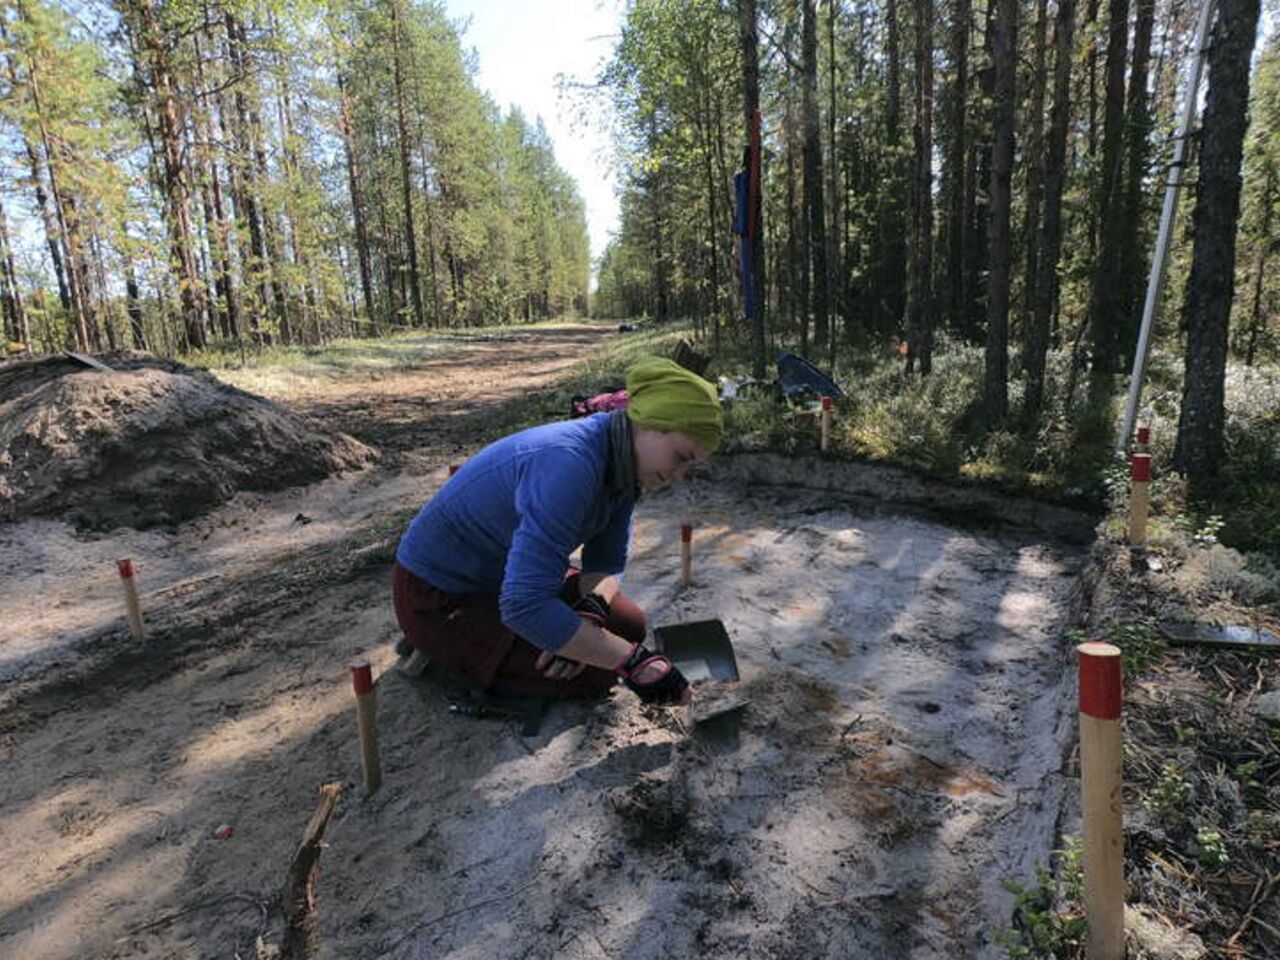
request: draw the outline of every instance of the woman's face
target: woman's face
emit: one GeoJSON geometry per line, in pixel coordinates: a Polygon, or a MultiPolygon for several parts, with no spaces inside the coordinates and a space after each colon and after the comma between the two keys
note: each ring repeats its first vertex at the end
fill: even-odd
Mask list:
{"type": "Polygon", "coordinates": [[[677,432],[664,432],[643,428],[635,428],[634,434],[637,480],[644,491],[652,491],[672,483],[684,481],[690,467],[707,459],[711,452],[696,440],[677,432]]]}

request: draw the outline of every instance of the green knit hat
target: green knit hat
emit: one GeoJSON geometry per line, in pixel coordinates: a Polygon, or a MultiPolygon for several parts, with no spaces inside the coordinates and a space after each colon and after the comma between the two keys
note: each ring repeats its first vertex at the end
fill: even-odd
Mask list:
{"type": "Polygon", "coordinates": [[[647,356],[628,369],[626,382],[628,397],[627,415],[634,425],[664,432],[679,432],[713,450],[719,445],[723,430],[723,418],[715,386],[669,359],[647,356]]]}

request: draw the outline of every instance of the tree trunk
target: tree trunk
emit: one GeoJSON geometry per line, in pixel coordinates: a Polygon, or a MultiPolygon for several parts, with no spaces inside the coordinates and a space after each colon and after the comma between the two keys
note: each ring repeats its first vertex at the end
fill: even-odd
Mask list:
{"type": "Polygon", "coordinates": [[[744,127],[754,166],[748,179],[749,208],[747,229],[751,242],[751,256],[752,278],[755,294],[755,312],[751,327],[753,362],[753,375],[759,379],[765,376],[765,321],[766,305],[764,301],[764,237],[760,171],[758,167],[763,152],[752,147],[759,142],[755,133],[759,123],[759,66],[756,0],[737,0],[740,47],[743,69],[743,89],[744,127]]]}
{"type": "Polygon", "coordinates": [[[1043,138],[1044,104],[1047,79],[1046,53],[1047,13],[1047,0],[1037,0],[1037,14],[1034,28],[1033,49],[1033,65],[1030,80],[1031,86],[1023,152],[1027,174],[1023,240],[1026,249],[1022,304],[1022,326],[1024,345],[1030,337],[1035,305],[1035,287],[1039,277],[1038,265],[1040,236],[1039,229],[1045,174],[1045,160],[1043,138]]]}
{"type": "Polygon", "coordinates": [[[145,332],[139,286],[132,259],[126,256],[125,262],[126,296],[126,310],[129,321],[133,348],[140,350],[149,350],[145,332]]]}
{"type": "MultiPolygon", "coordinates": [[[[252,278],[256,280],[259,308],[249,319],[249,333],[262,336],[261,320],[268,317],[284,318],[283,292],[277,289],[273,279],[274,269],[268,255],[266,210],[258,191],[260,181],[257,172],[258,166],[252,159],[257,153],[254,146],[259,125],[257,108],[243,82],[236,85],[234,97],[235,109],[232,142],[239,157],[246,159],[231,164],[233,198],[248,225],[251,257],[241,267],[247,272],[246,281],[252,278]]],[[[244,27],[230,11],[224,17],[228,46],[228,53],[234,71],[241,76],[247,76],[248,68],[243,38],[244,27]]],[[[228,125],[224,121],[224,136],[228,125]]]]}
{"type": "Polygon", "coordinates": [[[1184,362],[1184,385],[1174,463],[1193,483],[1193,496],[1203,492],[1202,483],[1218,473],[1224,454],[1224,387],[1230,312],[1234,292],[1236,236],[1240,202],[1242,161],[1250,79],[1249,70],[1259,16],[1259,0],[1219,0],[1218,16],[1209,45],[1208,62],[1209,78],[1200,138],[1200,173],[1192,218],[1193,252],[1184,305],[1187,344],[1184,362]]]}
{"type": "Polygon", "coordinates": [[[840,293],[844,285],[837,280],[846,273],[842,267],[840,231],[842,200],[839,189],[837,140],[836,135],[837,93],[835,28],[839,10],[839,0],[828,0],[829,99],[828,122],[828,160],[830,207],[830,221],[828,226],[827,291],[826,299],[831,316],[829,335],[828,365],[833,371],[835,366],[838,326],[845,314],[843,299],[840,293]]]}
{"type": "Polygon", "coordinates": [[[30,349],[30,336],[29,325],[21,289],[18,282],[14,263],[6,212],[0,201],[0,281],[3,285],[3,310],[7,336],[12,340],[25,345],[30,349]]]}
{"type": "Polygon", "coordinates": [[[797,324],[802,356],[809,352],[808,329],[808,303],[806,281],[807,271],[801,214],[798,209],[796,194],[797,173],[796,169],[795,128],[791,91],[794,87],[792,71],[789,62],[786,68],[788,80],[784,94],[784,147],[786,159],[786,225],[787,229],[786,250],[786,297],[790,318],[797,324]]]}
{"type": "Polygon", "coordinates": [[[1118,231],[1118,278],[1121,282],[1121,323],[1117,331],[1117,346],[1125,369],[1131,367],[1138,336],[1146,284],[1148,239],[1143,229],[1144,211],[1143,181],[1147,173],[1150,149],[1149,140],[1152,124],[1147,87],[1156,0],[1137,0],[1133,50],[1125,125],[1125,157],[1126,169],[1122,215],[1118,231]]]}
{"type": "Polygon", "coordinates": [[[994,83],[990,239],[984,400],[988,415],[998,421],[1007,415],[1007,357],[1011,254],[1010,242],[1011,178],[1014,147],[1014,125],[1016,94],[1016,58],[1017,0],[996,0],[993,42],[994,83]]]}
{"type": "Polygon", "coordinates": [[[398,142],[401,170],[401,179],[405,221],[404,237],[409,263],[409,277],[410,295],[416,326],[424,326],[425,322],[413,211],[409,149],[409,139],[404,85],[402,39],[400,33],[399,0],[390,0],[393,29],[394,78],[396,101],[398,142]]]}
{"type": "Polygon", "coordinates": [[[434,206],[429,187],[429,170],[426,153],[426,140],[420,133],[420,160],[423,170],[423,203],[426,231],[428,272],[430,281],[433,312],[431,320],[433,326],[438,326],[442,323],[444,315],[439,278],[439,264],[436,247],[436,226],[432,211],[434,206]]]}
{"type": "MultiPolygon", "coordinates": [[[[53,212],[49,209],[49,197],[45,188],[38,153],[24,131],[21,136],[31,175],[31,179],[44,232],[58,287],[60,303],[65,311],[71,313],[72,307],[59,240],[59,232],[53,212]]],[[[6,70],[11,86],[15,88],[21,85],[15,59],[6,58],[6,70]]],[[[0,23],[0,39],[11,40],[8,33],[0,23]]]]}
{"type": "MultiPolygon", "coordinates": [[[[1096,169],[1098,146],[1098,102],[1097,79],[1098,49],[1095,25],[1098,20],[1101,0],[1087,0],[1084,35],[1088,36],[1086,60],[1088,102],[1086,131],[1086,155],[1090,169],[1096,169]]],[[[1099,218],[1096,205],[1088,219],[1088,244],[1089,262],[1097,263],[1099,218]]]]}
{"type": "Polygon", "coordinates": [[[1255,269],[1251,301],[1250,324],[1245,359],[1246,366],[1253,366],[1257,344],[1266,321],[1262,308],[1264,284],[1266,273],[1266,265],[1272,247],[1276,242],[1271,233],[1277,183],[1275,163],[1268,162],[1266,166],[1265,185],[1261,199],[1263,216],[1255,259],[1255,269]]]}
{"type": "Polygon", "coordinates": [[[91,349],[89,306],[87,296],[86,281],[76,218],[71,206],[71,196],[59,185],[60,155],[49,134],[40,94],[40,84],[35,62],[28,62],[28,84],[40,136],[40,143],[48,175],[54,215],[61,247],[62,259],[66,269],[68,290],[76,343],[81,350],[91,349]]]}
{"type": "MultiPolygon", "coordinates": [[[[991,111],[984,109],[988,122],[979,125],[979,132],[971,149],[969,188],[966,194],[966,208],[970,241],[967,248],[966,276],[965,283],[970,299],[965,315],[971,319],[962,330],[973,343],[985,343],[988,283],[983,278],[989,279],[990,229],[992,202],[990,191],[992,176],[994,132],[990,121],[991,111]]],[[[996,15],[997,5],[995,0],[988,0],[983,33],[986,66],[975,73],[981,104],[995,103],[996,15]]]]}
{"type": "Polygon", "coordinates": [[[972,296],[966,284],[965,251],[969,242],[969,219],[966,213],[966,202],[970,192],[967,156],[967,142],[968,54],[970,23],[972,15],[972,0],[955,0],[951,33],[952,59],[955,76],[950,107],[950,139],[947,149],[947,263],[945,273],[945,317],[954,329],[965,329],[972,296]]]}
{"type": "Polygon", "coordinates": [[[882,314],[880,328],[895,331],[900,329],[905,312],[906,237],[903,163],[898,152],[901,139],[901,59],[898,0],[887,0],[885,9],[886,25],[887,88],[886,95],[886,146],[888,157],[888,178],[878,192],[884,205],[881,220],[883,228],[879,250],[877,305],[882,314]]]}
{"type": "Polygon", "coordinates": [[[932,164],[933,48],[933,0],[915,0],[915,67],[916,105],[913,135],[915,151],[914,175],[915,179],[911,261],[905,324],[909,339],[906,369],[909,374],[918,360],[921,376],[930,374],[933,334],[932,250],[933,243],[932,164]]]}
{"type": "MultiPolygon", "coordinates": [[[[218,167],[211,150],[212,141],[210,115],[211,106],[206,95],[196,116],[196,130],[199,141],[198,154],[204,179],[202,186],[202,199],[215,269],[215,286],[222,305],[219,318],[223,336],[229,339],[239,338],[241,325],[241,308],[233,270],[231,241],[233,228],[227,215],[218,167]]],[[[197,81],[202,90],[206,84],[198,37],[196,38],[196,52],[197,81]]]]}
{"type": "Polygon", "coordinates": [[[152,0],[134,0],[132,7],[137,17],[142,49],[150,70],[150,84],[155,101],[160,124],[164,186],[166,195],[171,254],[178,273],[178,290],[183,326],[182,348],[189,349],[204,347],[207,342],[202,279],[197,268],[190,208],[192,187],[185,132],[185,107],[180,98],[171,58],[152,0]]]}
{"type": "Polygon", "coordinates": [[[108,348],[113,351],[120,348],[113,316],[114,312],[108,304],[105,259],[101,237],[95,222],[89,241],[98,292],[98,307],[95,313],[105,331],[108,348]]]}
{"type": "Polygon", "coordinates": [[[1074,48],[1075,0],[1059,0],[1054,30],[1054,97],[1050,120],[1050,130],[1044,153],[1044,209],[1037,265],[1034,311],[1027,338],[1023,364],[1026,374],[1024,416],[1029,422],[1038,416],[1043,405],[1045,364],[1058,286],[1057,271],[1062,239],[1062,201],[1065,181],[1067,136],[1070,117],[1070,75],[1074,48]]]}
{"type": "Polygon", "coordinates": [[[804,0],[802,31],[803,82],[802,109],[804,120],[804,145],[803,149],[805,214],[808,231],[809,260],[812,266],[810,285],[815,347],[820,348],[826,345],[828,333],[828,294],[826,220],[820,127],[817,93],[817,75],[816,0],[804,0]]]}
{"type": "Polygon", "coordinates": [[[719,270],[720,244],[718,226],[717,190],[713,166],[713,152],[709,98],[709,93],[704,82],[699,95],[697,125],[702,146],[701,150],[707,196],[708,230],[708,266],[710,293],[707,306],[711,323],[717,338],[719,334],[720,294],[720,279],[719,270]]]}
{"type": "Polygon", "coordinates": [[[361,287],[367,320],[372,326],[372,332],[377,336],[380,332],[374,305],[369,244],[361,185],[362,174],[357,155],[349,98],[346,91],[344,74],[340,71],[337,78],[339,98],[339,125],[343,143],[348,176],[348,184],[352,208],[361,287]]]}
{"type": "Polygon", "coordinates": [[[1124,73],[1128,35],[1128,0],[1110,0],[1108,40],[1105,67],[1104,124],[1099,187],[1095,202],[1099,223],[1099,246],[1091,290],[1089,316],[1095,389],[1101,387],[1101,375],[1119,370],[1121,363],[1119,330],[1125,325],[1123,288],[1125,279],[1119,275],[1121,226],[1125,215],[1124,196],[1121,188],[1124,139],[1124,73]]]}

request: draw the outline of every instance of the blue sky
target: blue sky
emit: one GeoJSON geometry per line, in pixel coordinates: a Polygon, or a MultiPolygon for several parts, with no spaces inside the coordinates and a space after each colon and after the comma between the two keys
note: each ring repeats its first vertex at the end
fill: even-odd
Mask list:
{"type": "Polygon", "coordinates": [[[476,51],[479,71],[476,81],[504,110],[512,104],[519,106],[531,122],[540,115],[553,141],[557,162],[575,179],[585,202],[593,257],[599,256],[616,226],[618,207],[609,160],[610,144],[597,115],[589,123],[577,119],[578,107],[558,94],[557,76],[585,81],[593,78],[612,51],[622,20],[623,0],[444,0],[451,19],[467,21],[462,44],[476,51]]]}

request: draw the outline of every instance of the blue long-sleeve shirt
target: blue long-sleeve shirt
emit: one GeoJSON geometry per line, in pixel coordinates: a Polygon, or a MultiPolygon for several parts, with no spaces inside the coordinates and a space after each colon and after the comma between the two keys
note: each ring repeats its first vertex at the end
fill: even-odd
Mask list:
{"type": "Polygon", "coordinates": [[[609,454],[609,413],[531,428],[497,441],[469,460],[418,513],[399,543],[396,561],[415,575],[449,594],[498,594],[500,614],[505,625],[535,645],[553,652],[563,646],[580,626],[580,617],[558,597],[571,552],[581,545],[584,570],[621,574],[626,562],[635,493],[611,494],[605,481],[609,454]]]}

